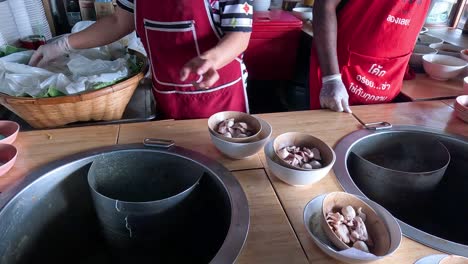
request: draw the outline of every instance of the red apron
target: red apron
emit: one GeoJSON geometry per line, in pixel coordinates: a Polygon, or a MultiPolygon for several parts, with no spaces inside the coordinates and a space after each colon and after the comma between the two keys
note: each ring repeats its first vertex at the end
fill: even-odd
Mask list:
{"type": "Polygon", "coordinates": [[[217,112],[230,110],[246,112],[248,109],[244,78],[246,71],[241,59],[237,58],[226,66],[218,70],[220,78],[209,90],[198,90],[191,84],[201,81],[201,76],[192,75],[184,82],[180,81],[179,72],[186,63],[208,50],[216,46],[220,39],[219,34],[212,20],[210,12],[210,7],[205,0],[135,0],[135,24],[137,32],[143,43],[150,59],[152,67],[153,90],[158,110],[166,118],[182,119],[197,118],[206,118],[217,112]]]}
{"type": "MultiPolygon", "coordinates": [[[[420,30],[423,25],[431,0],[349,0],[337,14],[338,23],[337,42],[337,50],[338,60],[343,82],[347,88],[351,105],[391,102],[399,93],[410,56],[420,30]]],[[[319,95],[322,84],[317,52],[313,44],[311,53],[310,76],[310,104],[312,109],[320,109],[319,95]]]]}

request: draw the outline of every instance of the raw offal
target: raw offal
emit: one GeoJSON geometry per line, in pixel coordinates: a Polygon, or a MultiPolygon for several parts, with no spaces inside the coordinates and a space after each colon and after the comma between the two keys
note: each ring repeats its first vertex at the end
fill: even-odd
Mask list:
{"type": "Polygon", "coordinates": [[[320,162],[322,159],[320,152],[317,148],[312,148],[292,146],[288,146],[281,149],[277,151],[278,156],[289,164],[293,166],[305,169],[318,169],[323,167],[322,163],[320,162]]]}
{"type": "Polygon", "coordinates": [[[367,229],[365,224],[366,216],[361,207],[356,210],[351,206],[347,206],[342,208],[341,208],[340,212],[328,212],[326,218],[328,224],[339,238],[343,242],[349,246],[351,246],[362,251],[369,252],[369,247],[373,247],[373,243],[371,239],[368,234],[367,229]]]}
{"type": "Polygon", "coordinates": [[[243,138],[248,137],[253,135],[253,131],[249,128],[247,123],[243,122],[235,122],[235,118],[231,118],[223,121],[218,124],[217,132],[228,138],[243,138]]]}

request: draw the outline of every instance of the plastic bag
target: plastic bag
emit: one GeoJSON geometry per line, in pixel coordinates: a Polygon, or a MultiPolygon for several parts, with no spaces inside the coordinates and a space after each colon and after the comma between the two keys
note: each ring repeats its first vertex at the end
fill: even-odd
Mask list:
{"type": "MultiPolygon", "coordinates": [[[[26,65],[34,51],[22,51],[0,58],[0,92],[15,96],[49,97],[54,96],[74,94],[89,90],[98,89],[111,85],[123,79],[140,70],[137,65],[133,62],[135,56],[131,56],[127,54],[127,46],[129,42],[133,45],[138,45],[135,33],[133,33],[116,42],[106,46],[91,49],[79,50],[73,53],[68,57],[63,57],[53,61],[44,69],[33,67],[26,65]]],[[[83,21],[76,24],[72,31],[75,32],[82,30],[94,23],[89,21],[83,21]]]]}

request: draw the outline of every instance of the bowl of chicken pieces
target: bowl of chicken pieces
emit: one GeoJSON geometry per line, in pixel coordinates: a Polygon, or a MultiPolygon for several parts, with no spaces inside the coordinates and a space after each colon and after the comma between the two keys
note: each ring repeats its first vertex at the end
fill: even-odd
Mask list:
{"type": "Polygon", "coordinates": [[[338,248],[342,250],[348,249],[352,247],[365,252],[373,254],[377,256],[383,256],[387,254],[389,250],[391,242],[390,233],[383,220],[368,204],[355,196],[344,192],[332,192],[325,196],[322,205],[322,227],[329,240],[338,248]]]}

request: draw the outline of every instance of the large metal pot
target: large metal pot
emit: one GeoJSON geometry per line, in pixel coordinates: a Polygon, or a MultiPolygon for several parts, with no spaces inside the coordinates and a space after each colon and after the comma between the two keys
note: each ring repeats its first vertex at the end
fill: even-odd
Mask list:
{"type": "MultiPolygon", "coordinates": [[[[368,197],[373,200],[379,200],[379,192],[387,192],[389,187],[384,184],[368,188],[364,183],[367,172],[361,170],[353,157],[353,152],[362,153],[375,148],[385,148],[385,144],[375,144],[382,139],[390,139],[387,135],[393,135],[391,141],[397,141],[407,136],[428,137],[435,143],[439,142],[444,145],[450,154],[450,162],[440,182],[431,190],[425,200],[417,199],[404,199],[396,192],[387,194],[386,201],[400,198],[400,203],[393,203],[383,204],[399,221],[403,234],[427,246],[452,254],[468,256],[468,230],[457,223],[453,224],[455,219],[468,219],[468,211],[462,205],[468,204],[468,197],[465,192],[468,188],[468,138],[458,135],[449,134],[445,132],[417,126],[388,126],[383,129],[362,129],[345,136],[335,147],[337,158],[334,168],[335,175],[345,191],[354,194],[368,197]]],[[[406,189],[410,189],[415,185],[408,185],[406,189]]]]}
{"type": "Polygon", "coordinates": [[[240,185],[228,170],[218,163],[200,154],[180,147],[160,148],[147,147],[141,144],[131,145],[118,145],[101,148],[74,155],[49,164],[27,176],[21,183],[0,195],[0,263],[5,264],[36,263],[115,263],[122,260],[114,258],[113,250],[106,242],[103,230],[96,214],[92,197],[87,178],[90,166],[97,158],[118,153],[126,153],[137,155],[152,155],[161,159],[184,165],[180,169],[192,168],[194,173],[203,172],[203,176],[186,200],[191,205],[183,211],[184,217],[174,217],[164,243],[149,243],[141,250],[143,254],[125,263],[234,263],[246,239],[249,223],[249,213],[247,199],[240,185]]]}
{"type": "Polygon", "coordinates": [[[356,145],[349,156],[349,170],[360,174],[355,180],[362,190],[379,203],[385,206],[396,207],[413,207],[416,203],[424,204],[438,186],[444,175],[450,161],[450,154],[443,144],[432,137],[414,133],[387,133],[383,132],[377,137],[370,137],[365,144],[356,145]]]}

